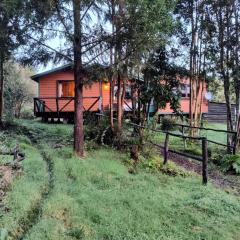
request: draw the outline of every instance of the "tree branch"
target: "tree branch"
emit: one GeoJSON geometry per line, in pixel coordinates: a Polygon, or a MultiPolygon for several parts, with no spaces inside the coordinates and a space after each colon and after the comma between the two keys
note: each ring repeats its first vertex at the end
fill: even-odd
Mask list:
{"type": "Polygon", "coordinates": [[[81,21],[82,21],[87,13],[94,3],[94,0],[89,4],[89,5],[83,14],[80,20],[81,21]]]}
{"type": "Polygon", "coordinates": [[[72,62],[74,60],[72,59],[66,55],[60,52],[55,49],[44,43],[39,40],[36,39],[29,34],[26,34],[28,37],[41,45],[49,49],[54,52],[63,57],[67,60],[72,62]]]}

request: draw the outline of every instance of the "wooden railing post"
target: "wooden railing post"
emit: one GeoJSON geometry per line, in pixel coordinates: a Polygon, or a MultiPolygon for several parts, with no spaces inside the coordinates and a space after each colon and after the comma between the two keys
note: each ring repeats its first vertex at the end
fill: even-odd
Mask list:
{"type": "Polygon", "coordinates": [[[42,112],[46,112],[45,111],[46,102],[44,101],[42,101],[42,112]]]}
{"type": "Polygon", "coordinates": [[[59,114],[59,99],[60,98],[56,97],[56,107],[58,119],[58,121],[60,121],[59,114]]]}
{"type": "Polygon", "coordinates": [[[165,141],[164,148],[164,165],[167,164],[168,158],[169,144],[169,133],[166,133],[165,141]]]}
{"type": "Polygon", "coordinates": [[[34,116],[36,113],[36,99],[34,97],[34,116]]]}
{"type": "Polygon", "coordinates": [[[203,184],[205,184],[206,185],[208,181],[208,143],[206,138],[203,138],[202,141],[202,178],[203,184]]]}

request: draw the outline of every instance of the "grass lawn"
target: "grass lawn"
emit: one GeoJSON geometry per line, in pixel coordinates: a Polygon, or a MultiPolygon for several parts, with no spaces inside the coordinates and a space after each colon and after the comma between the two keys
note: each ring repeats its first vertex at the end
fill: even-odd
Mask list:
{"type": "Polygon", "coordinates": [[[80,160],[74,156],[70,147],[54,148],[55,144],[54,139],[60,143],[64,138],[68,139],[71,134],[72,128],[66,125],[42,124],[35,122],[28,122],[24,121],[19,124],[29,130],[26,135],[30,134],[31,144],[25,135],[18,134],[20,143],[28,157],[24,163],[24,174],[13,182],[13,186],[10,190],[5,201],[10,208],[9,212],[1,214],[0,223],[1,228],[9,232],[12,240],[19,236],[26,240],[73,240],[78,239],[101,240],[144,239],[148,240],[163,239],[207,239],[225,240],[240,239],[240,201],[239,197],[234,196],[216,188],[210,184],[206,187],[201,185],[201,180],[198,176],[182,177],[174,177],[158,173],[152,173],[140,169],[137,175],[128,174],[128,167],[126,163],[130,158],[125,154],[108,148],[100,148],[87,153],[86,159],[80,160]],[[15,230],[24,226],[24,234],[17,234],[15,230]],[[31,216],[32,225],[27,220],[19,221],[31,216]],[[34,143],[34,139],[39,142],[34,143]]]}

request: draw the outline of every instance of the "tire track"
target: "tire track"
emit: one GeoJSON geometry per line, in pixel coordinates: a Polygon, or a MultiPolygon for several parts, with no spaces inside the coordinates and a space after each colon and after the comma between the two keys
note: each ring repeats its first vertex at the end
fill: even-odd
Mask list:
{"type": "Polygon", "coordinates": [[[44,150],[40,143],[39,137],[31,132],[29,132],[25,127],[24,131],[24,135],[29,138],[33,146],[38,149],[38,150],[41,155],[43,160],[46,164],[46,168],[48,176],[48,180],[41,193],[41,197],[27,213],[23,218],[18,221],[18,225],[17,229],[14,234],[9,233],[10,236],[17,240],[24,240],[27,235],[34,226],[38,223],[42,216],[43,208],[43,207],[45,203],[49,197],[54,187],[54,164],[53,160],[51,156],[48,152],[44,150]]]}
{"type": "Polygon", "coordinates": [[[40,150],[40,152],[42,156],[44,161],[45,161],[48,174],[48,181],[47,185],[44,190],[41,194],[41,198],[40,199],[28,213],[24,218],[24,219],[20,219],[19,223],[19,227],[18,227],[20,235],[15,239],[19,240],[23,240],[34,226],[38,223],[42,216],[43,208],[43,207],[45,203],[49,197],[54,187],[54,164],[52,158],[47,153],[42,150],[40,150]],[[28,219],[26,223],[25,219],[28,219]]]}

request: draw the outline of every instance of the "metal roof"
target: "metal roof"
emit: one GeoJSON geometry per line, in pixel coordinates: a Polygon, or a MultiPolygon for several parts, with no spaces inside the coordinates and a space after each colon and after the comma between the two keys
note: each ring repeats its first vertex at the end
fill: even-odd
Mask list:
{"type": "Polygon", "coordinates": [[[49,74],[51,74],[59,71],[66,70],[64,71],[73,69],[73,64],[71,63],[64,65],[47,71],[45,71],[44,72],[31,76],[31,79],[37,82],[39,82],[39,80],[40,78],[49,74]]]}
{"type": "MultiPolygon", "coordinates": [[[[46,71],[39,73],[35,75],[31,76],[31,79],[37,82],[39,82],[40,78],[50,74],[55,73],[61,71],[73,70],[73,63],[69,63],[59,67],[46,71]]],[[[94,66],[97,66],[101,68],[102,69],[107,69],[108,67],[108,66],[100,64],[93,64],[85,68],[85,70],[94,69],[94,66]]],[[[134,80],[138,80],[139,82],[143,82],[143,80],[140,76],[140,78],[135,78],[133,75],[130,79],[134,80]]]]}

